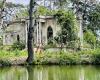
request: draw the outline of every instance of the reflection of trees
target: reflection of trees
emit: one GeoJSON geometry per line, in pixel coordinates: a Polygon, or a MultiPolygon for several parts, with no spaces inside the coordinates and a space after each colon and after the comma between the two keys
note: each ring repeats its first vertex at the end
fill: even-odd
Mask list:
{"type": "Polygon", "coordinates": [[[78,68],[70,67],[66,67],[52,66],[38,66],[32,67],[34,66],[29,66],[27,67],[28,75],[28,80],[79,80],[78,77],[79,79],[79,74],[80,70],[78,68]]]}
{"type": "Polygon", "coordinates": [[[26,68],[20,67],[9,67],[7,68],[0,68],[0,80],[27,80],[27,72],[26,68]]]}
{"type": "Polygon", "coordinates": [[[29,66],[27,67],[28,75],[28,80],[34,80],[34,70],[33,66],[29,66]]]}
{"type": "Polygon", "coordinates": [[[48,69],[44,69],[46,68],[41,66],[32,67],[34,66],[29,66],[27,67],[28,75],[28,80],[48,80],[48,69]]]}
{"type": "Polygon", "coordinates": [[[29,67],[24,68],[26,67],[16,67],[0,68],[0,80],[99,80],[100,78],[100,68],[95,67],[91,66],[86,66],[88,67],[84,66],[85,67],[79,66],[34,66],[36,67],[32,66],[27,66],[29,67]]]}
{"type": "Polygon", "coordinates": [[[52,66],[34,66],[36,67],[29,66],[28,68],[27,66],[28,76],[28,80],[80,80],[78,79],[79,77],[80,69],[72,67],[66,67],[52,66]]]}

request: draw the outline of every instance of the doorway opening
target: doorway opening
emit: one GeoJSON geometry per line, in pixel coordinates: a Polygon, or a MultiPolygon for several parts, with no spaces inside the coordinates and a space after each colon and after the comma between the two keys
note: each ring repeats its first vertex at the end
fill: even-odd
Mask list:
{"type": "Polygon", "coordinates": [[[17,42],[20,42],[20,37],[21,36],[17,35],[17,42]]]}
{"type": "Polygon", "coordinates": [[[48,44],[53,44],[53,30],[51,26],[49,26],[47,30],[47,36],[48,44]]]}

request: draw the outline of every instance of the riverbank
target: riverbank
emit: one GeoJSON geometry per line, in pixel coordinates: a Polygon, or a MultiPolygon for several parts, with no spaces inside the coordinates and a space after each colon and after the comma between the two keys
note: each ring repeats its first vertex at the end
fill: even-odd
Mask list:
{"type": "MultiPolygon", "coordinates": [[[[89,50],[79,51],[75,52],[77,51],[73,51],[63,52],[65,51],[57,52],[53,52],[45,51],[40,53],[36,53],[34,56],[34,60],[33,65],[73,65],[88,64],[98,65],[97,64],[99,65],[100,63],[100,49],[97,49],[93,50],[89,50]]],[[[0,66],[4,66],[17,65],[24,65],[28,64],[26,62],[27,55],[27,51],[23,50],[24,51],[15,50],[17,51],[5,51],[1,50],[0,53],[0,66]]]]}
{"type": "Polygon", "coordinates": [[[95,65],[100,64],[100,49],[96,49],[94,50],[89,50],[79,51],[75,52],[77,51],[69,52],[65,52],[63,51],[55,53],[56,52],[46,52],[39,54],[36,55],[36,60],[35,58],[34,64],[49,64],[53,65],[51,64],[58,65],[73,65],[88,64],[93,64],[93,65],[97,64],[95,65]]]}
{"type": "Polygon", "coordinates": [[[5,66],[18,65],[25,64],[25,62],[27,58],[27,51],[26,50],[18,51],[20,50],[8,51],[4,50],[0,50],[0,66],[5,66]]]}

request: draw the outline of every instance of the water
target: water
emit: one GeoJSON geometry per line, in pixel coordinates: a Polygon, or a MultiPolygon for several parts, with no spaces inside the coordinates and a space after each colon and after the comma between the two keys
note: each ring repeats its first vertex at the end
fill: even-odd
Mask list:
{"type": "Polygon", "coordinates": [[[100,80],[100,66],[33,66],[25,67],[16,66],[12,67],[0,68],[0,80],[100,80]]]}

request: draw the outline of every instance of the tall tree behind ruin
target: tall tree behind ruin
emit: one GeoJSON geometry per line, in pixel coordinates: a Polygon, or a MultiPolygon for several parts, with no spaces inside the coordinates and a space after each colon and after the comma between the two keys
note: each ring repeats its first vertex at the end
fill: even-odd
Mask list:
{"type": "Polygon", "coordinates": [[[83,43],[83,33],[86,28],[87,17],[90,9],[94,3],[95,4],[96,4],[96,0],[69,0],[71,1],[73,5],[72,6],[75,11],[76,16],[77,15],[79,22],[80,28],[79,32],[80,42],[80,47],[82,48],[84,44],[83,43]]]}
{"type": "Polygon", "coordinates": [[[0,12],[0,32],[3,24],[3,16],[5,5],[6,0],[3,0],[1,3],[0,9],[1,7],[0,12]]]}

